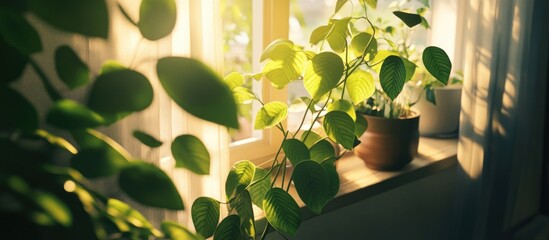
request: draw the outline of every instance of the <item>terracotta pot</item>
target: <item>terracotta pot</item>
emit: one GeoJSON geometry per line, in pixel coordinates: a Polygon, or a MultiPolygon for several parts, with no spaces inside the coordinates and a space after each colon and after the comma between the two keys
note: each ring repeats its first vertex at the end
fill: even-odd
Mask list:
{"type": "Polygon", "coordinates": [[[368,123],[368,128],[364,134],[358,139],[362,142],[354,149],[355,154],[361,158],[369,168],[378,170],[389,171],[399,170],[409,164],[417,154],[419,139],[419,133],[418,129],[419,123],[419,113],[414,111],[412,117],[401,119],[390,119],[379,117],[363,115],[368,123]]]}

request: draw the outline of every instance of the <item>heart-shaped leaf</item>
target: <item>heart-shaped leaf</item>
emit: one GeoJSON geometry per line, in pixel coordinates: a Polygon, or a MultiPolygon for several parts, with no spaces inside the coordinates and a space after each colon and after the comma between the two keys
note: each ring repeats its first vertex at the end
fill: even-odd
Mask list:
{"type": "Polygon", "coordinates": [[[160,147],[163,143],[154,137],[147,133],[140,130],[134,130],[132,135],[142,143],[149,147],[154,148],[160,147]]]}
{"type": "Polygon", "coordinates": [[[140,18],[137,24],[141,33],[146,39],[153,40],[157,40],[169,35],[172,31],[175,25],[177,17],[177,12],[175,0],[142,0],[140,7],[140,18]]]}
{"type": "Polygon", "coordinates": [[[254,164],[247,160],[243,160],[234,164],[230,172],[225,183],[226,193],[228,200],[234,195],[245,189],[251,183],[254,178],[255,170],[256,168],[254,164]]]}
{"type": "Polygon", "coordinates": [[[323,208],[326,204],[333,196],[330,195],[330,180],[324,168],[318,163],[314,161],[309,160],[302,162],[296,166],[292,174],[292,177],[297,191],[300,197],[307,206],[316,214],[320,214],[323,208]]]}
{"type": "Polygon", "coordinates": [[[283,149],[286,156],[295,167],[299,162],[312,158],[311,157],[309,151],[307,147],[304,143],[297,139],[288,139],[284,141],[283,145],[283,149]]]}
{"type": "Polygon", "coordinates": [[[309,42],[313,45],[315,45],[324,40],[330,31],[332,27],[331,25],[322,25],[324,26],[320,26],[313,30],[312,34],[311,32],[310,40],[309,42]]]}
{"type": "Polygon", "coordinates": [[[311,154],[311,160],[321,163],[325,161],[327,159],[334,158],[335,156],[335,151],[333,146],[328,140],[324,139],[319,141],[312,146],[310,150],[311,154]]]}
{"type": "Polygon", "coordinates": [[[200,175],[208,175],[210,168],[210,158],[209,153],[206,147],[202,142],[202,141],[195,136],[187,134],[176,137],[171,146],[172,155],[176,161],[176,167],[179,167],[191,170],[193,172],[200,175]]]}
{"type": "Polygon", "coordinates": [[[272,127],[282,121],[287,117],[288,109],[287,105],[285,103],[276,101],[265,104],[258,112],[254,124],[254,129],[259,130],[272,127]]]}
{"type": "Polygon", "coordinates": [[[69,46],[64,45],[59,47],[58,47],[55,53],[55,67],[58,75],[61,80],[71,89],[73,89],[85,85],[89,82],[89,70],[87,66],[69,46]]]}
{"type": "Polygon", "coordinates": [[[241,240],[242,238],[240,230],[240,223],[241,221],[239,216],[237,215],[230,215],[223,219],[217,228],[214,235],[213,239],[216,240],[241,240]]]}
{"type": "Polygon", "coordinates": [[[267,193],[263,202],[263,209],[265,212],[265,216],[270,224],[277,230],[288,234],[293,236],[296,232],[300,225],[302,221],[301,211],[298,205],[292,197],[292,196],[280,188],[271,188],[267,193]]]}
{"type": "Polygon", "coordinates": [[[262,71],[267,80],[269,80],[273,86],[280,89],[284,88],[287,84],[300,78],[302,74],[304,64],[307,58],[303,52],[294,50],[293,44],[282,43],[282,44],[275,45],[269,53],[269,57],[270,61],[264,66],[262,71]]]}
{"type": "Polygon", "coordinates": [[[135,161],[120,171],[119,180],[119,187],[132,198],[138,202],[149,206],[169,209],[174,210],[184,210],[184,205],[180,195],[170,178],[160,169],[152,164],[147,163],[140,161],[135,161]]]}
{"type": "Polygon", "coordinates": [[[0,117],[0,126],[7,128],[14,128],[23,130],[31,132],[38,128],[38,113],[29,101],[25,99],[22,95],[8,87],[0,85],[0,112],[2,113],[2,117],[0,117]]]}
{"type": "Polygon", "coordinates": [[[337,54],[330,52],[323,52],[316,55],[309,63],[305,71],[304,84],[307,91],[312,96],[314,100],[318,100],[325,94],[337,86],[337,84],[342,76],[344,68],[342,59],[337,54]]]}
{"type": "Polygon", "coordinates": [[[264,207],[263,206],[262,204],[266,194],[270,189],[271,177],[267,176],[270,172],[266,170],[261,168],[256,168],[255,171],[254,177],[252,182],[258,182],[249,187],[249,191],[251,196],[252,202],[253,203],[260,208],[264,207]]]}
{"type": "Polygon", "coordinates": [[[387,95],[393,100],[399,95],[402,90],[404,86],[406,74],[406,70],[403,62],[401,58],[397,56],[388,56],[384,61],[381,67],[380,74],[380,81],[382,88],[387,95]]]}
{"type": "Polygon", "coordinates": [[[252,206],[252,202],[250,194],[248,190],[244,190],[237,194],[236,196],[229,200],[229,209],[230,213],[235,212],[240,217],[241,221],[241,227],[244,231],[246,235],[255,238],[256,233],[255,224],[254,214],[252,206]]]}
{"type": "Polygon", "coordinates": [[[109,26],[109,16],[106,1],[102,0],[72,1],[68,0],[52,0],[48,1],[38,0],[29,0],[27,3],[28,8],[37,16],[46,22],[64,31],[76,33],[91,37],[95,37],[108,38],[109,26]]]}
{"type": "Polygon", "coordinates": [[[422,59],[425,66],[428,71],[438,80],[442,83],[446,85],[448,82],[452,66],[452,64],[448,56],[444,50],[435,46],[431,46],[424,49],[422,59]]]}
{"type": "Polygon", "coordinates": [[[400,11],[394,11],[393,14],[399,18],[401,20],[409,27],[411,28],[421,23],[422,21],[421,15],[418,14],[408,13],[400,11]]]}
{"type": "Polygon", "coordinates": [[[347,80],[346,89],[353,103],[357,105],[361,103],[366,99],[373,95],[375,91],[375,82],[373,77],[370,73],[366,71],[361,69],[357,69],[349,76],[347,80]]]}
{"type": "Polygon", "coordinates": [[[104,123],[104,119],[98,114],[90,110],[86,107],[75,101],[67,99],[63,99],[55,102],[53,106],[49,110],[46,119],[47,122],[52,125],[62,129],[73,130],[77,129],[92,128],[98,127],[104,123]]]}
{"type": "Polygon", "coordinates": [[[189,113],[199,118],[235,129],[238,129],[237,106],[231,91],[227,85],[221,78],[208,67],[202,63],[194,59],[178,57],[167,57],[159,60],[157,64],[157,71],[158,77],[163,87],[170,97],[182,108],[189,113]]]}
{"type": "Polygon", "coordinates": [[[350,21],[349,17],[341,19],[332,19],[330,22],[331,29],[326,38],[330,46],[335,52],[339,53],[343,53],[347,47],[347,37],[349,33],[348,26],[350,21]]]}
{"type": "Polygon", "coordinates": [[[355,128],[354,121],[347,113],[339,111],[333,111],[327,113],[325,117],[323,122],[323,126],[324,130],[330,139],[342,145],[346,149],[351,150],[354,145],[355,133],[355,128]]]}
{"type": "Polygon", "coordinates": [[[194,201],[191,212],[193,223],[196,230],[199,234],[206,238],[213,236],[219,220],[220,216],[220,204],[217,200],[207,197],[200,197],[194,201]]]}
{"type": "Polygon", "coordinates": [[[377,52],[377,42],[375,38],[370,34],[368,33],[362,32],[354,36],[351,42],[351,47],[356,57],[357,56],[361,56],[364,54],[368,55],[365,59],[368,61],[372,59],[375,55],[377,52]]]}
{"type": "Polygon", "coordinates": [[[228,85],[231,90],[233,90],[237,87],[239,87],[243,85],[244,84],[244,80],[243,75],[237,72],[232,72],[225,77],[224,80],[228,85]]]}
{"type": "Polygon", "coordinates": [[[180,240],[182,239],[187,240],[203,240],[204,238],[194,235],[194,234],[184,227],[174,222],[168,221],[161,223],[161,227],[162,231],[167,238],[171,240],[180,240]]]}
{"type": "Polygon", "coordinates": [[[260,62],[262,62],[270,58],[274,58],[274,56],[279,55],[284,52],[275,53],[278,51],[284,50],[289,48],[282,48],[278,49],[276,48],[280,45],[288,45],[290,50],[291,49],[292,49],[294,45],[292,41],[285,39],[276,39],[268,45],[262,53],[261,57],[260,58],[260,62]]]}
{"type": "Polygon", "coordinates": [[[30,23],[24,18],[23,14],[16,12],[18,11],[11,10],[5,7],[0,6],[0,36],[3,37],[4,41],[16,49],[21,53],[25,55],[29,55],[38,52],[42,51],[42,43],[40,37],[38,33],[30,23]]]}

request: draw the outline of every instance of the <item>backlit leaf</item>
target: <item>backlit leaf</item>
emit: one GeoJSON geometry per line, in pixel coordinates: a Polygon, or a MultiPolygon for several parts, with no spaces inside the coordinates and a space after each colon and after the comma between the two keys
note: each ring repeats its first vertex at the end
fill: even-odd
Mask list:
{"type": "Polygon", "coordinates": [[[294,184],[300,198],[315,214],[320,214],[323,208],[332,197],[329,190],[330,188],[330,180],[324,168],[318,163],[314,161],[308,160],[300,163],[296,166],[292,174],[294,184]]]}
{"type": "Polygon", "coordinates": [[[304,131],[301,135],[301,139],[305,144],[308,148],[311,148],[314,144],[322,139],[322,137],[315,132],[313,131],[304,131]]]}
{"type": "Polygon", "coordinates": [[[155,229],[152,225],[140,212],[133,208],[129,205],[119,200],[111,198],[107,203],[106,210],[109,215],[117,219],[122,220],[138,228],[146,229],[155,234],[155,235],[160,234],[157,229],[155,229]]]}
{"type": "Polygon", "coordinates": [[[254,178],[255,170],[256,168],[254,164],[247,160],[243,160],[234,164],[228,175],[227,179],[225,183],[225,187],[227,198],[230,199],[234,195],[244,190],[251,183],[254,178]]]}
{"type": "Polygon", "coordinates": [[[294,166],[298,164],[300,162],[305,160],[310,159],[310,155],[309,151],[307,147],[304,143],[297,139],[288,139],[284,141],[283,145],[283,149],[286,156],[294,166]]]}
{"type": "Polygon", "coordinates": [[[422,59],[424,64],[426,68],[435,78],[441,82],[446,85],[448,82],[452,66],[452,64],[448,56],[444,50],[435,46],[431,46],[424,49],[422,59]]]}
{"type": "Polygon", "coordinates": [[[161,223],[161,227],[162,231],[167,238],[171,240],[203,240],[204,238],[196,236],[191,232],[189,230],[182,226],[177,223],[169,221],[168,221],[161,223]]]}
{"type": "Polygon", "coordinates": [[[275,87],[280,89],[285,87],[289,83],[298,79],[301,77],[303,71],[303,67],[307,57],[303,52],[294,50],[293,45],[287,44],[278,44],[273,48],[269,54],[270,61],[267,62],[262,71],[264,75],[271,83],[275,87]]]}
{"type": "Polygon", "coordinates": [[[363,32],[360,33],[354,36],[351,42],[351,48],[356,56],[361,56],[364,54],[368,55],[365,59],[368,61],[372,59],[377,52],[377,41],[371,34],[363,32]]]}
{"type": "Polygon", "coordinates": [[[354,121],[356,118],[356,114],[354,108],[354,107],[349,101],[342,99],[341,100],[337,100],[329,104],[327,108],[328,112],[335,111],[339,111],[347,113],[354,121]]]}
{"type": "Polygon", "coordinates": [[[233,90],[237,87],[239,87],[244,84],[244,79],[242,75],[240,73],[236,72],[232,72],[225,77],[224,80],[228,85],[231,90],[233,90]]]}
{"type": "Polygon", "coordinates": [[[324,40],[330,31],[332,27],[331,25],[322,25],[324,26],[320,26],[313,30],[313,31],[311,34],[309,42],[314,45],[315,45],[324,40]]]}
{"type": "Polygon", "coordinates": [[[252,100],[256,100],[258,99],[256,95],[248,88],[244,87],[237,87],[233,89],[233,95],[235,99],[238,104],[245,104],[251,102],[252,100]]]}
{"type": "Polygon", "coordinates": [[[352,150],[353,146],[355,137],[355,130],[354,121],[347,113],[339,111],[333,111],[326,114],[323,122],[323,126],[324,130],[330,139],[342,145],[346,149],[352,150]]]}
{"type": "Polygon", "coordinates": [[[133,199],[140,203],[153,207],[165,208],[172,210],[184,210],[183,202],[176,188],[170,178],[160,169],[152,164],[139,161],[135,161],[120,171],[119,179],[119,185],[121,189],[133,199]]]}
{"type": "Polygon", "coordinates": [[[375,91],[375,82],[373,77],[370,73],[366,71],[361,69],[357,69],[349,76],[347,80],[346,89],[353,104],[358,105],[364,101],[368,98],[372,96],[375,91]]]}
{"type": "Polygon", "coordinates": [[[229,201],[229,209],[230,213],[235,212],[240,217],[241,221],[241,227],[248,236],[255,237],[256,233],[255,224],[254,214],[252,206],[252,202],[250,194],[248,190],[243,190],[234,197],[229,201]]]}
{"type": "Polygon", "coordinates": [[[84,85],[89,82],[89,70],[87,66],[69,46],[64,45],[57,48],[55,54],[55,65],[56,71],[60,79],[71,89],[73,89],[84,85]]]}
{"type": "Polygon", "coordinates": [[[345,18],[341,19],[332,19],[330,24],[332,27],[326,38],[331,48],[336,52],[340,53],[344,52],[347,46],[347,40],[346,40],[349,33],[348,26],[350,19],[351,18],[345,18]]]}
{"type": "Polygon", "coordinates": [[[46,121],[50,124],[59,128],[69,130],[89,128],[94,128],[99,126],[103,124],[104,120],[101,116],[84,106],[79,103],[72,100],[67,99],[63,99],[55,102],[49,110],[47,114],[46,121]]]}
{"type": "Polygon", "coordinates": [[[23,15],[13,10],[0,6],[0,36],[3,37],[4,41],[16,49],[21,53],[25,55],[29,55],[38,52],[42,51],[42,42],[40,37],[38,33],[30,23],[25,19],[23,15]]]}
{"type": "Polygon", "coordinates": [[[237,116],[237,106],[231,91],[229,88],[215,72],[202,63],[194,59],[179,57],[167,57],[159,60],[157,64],[157,73],[160,81],[163,87],[171,98],[182,108],[189,113],[199,118],[235,129],[239,128],[237,116]]]}
{"type": "Polygon", "coordinates": [[[267,192],[270,188],[271,178],[267,175],[270,173],[266,170],[261,168],[256,168],[255,171],[254,177],[252,182],[255,182],[260,181],[248,188],[251,196],[252,202],[253,203],[260,208],[264,207],[263,206],[262,204],[265,196],[267,192]]]}
{"type": "Polygon", "coordinates": [[[217,200],[207,197],[200,197],[194,201],[191,212],[193,223],[196,230],[199,234],[206,238],[213,236],[219,220],[220,216],[220,204],[217,200]]]}
{"type": "Polygon", "coordinates": [[[388,56],[384,61],[381,67],[380,74],[380,80],[381,86],[385,93],[393,100],[399,95],[402,90],[404,86],[406,75],[406,70],[403,62],[401,58],[396,56],[388,56]]]}
{"type": "Polygon", "coordinates": [[[134,130],[132,134],[137,139],[142,143],[152,148],[156,148],[161,146],[163,143],[154,137],[147,133],[139,130],[134,130]]]}
{"type": "Polygon", "coordinates": [[[285,103],[276,101],[265,104],[259,111],[256,116],[254,124],[254,129],[259,130],[272,127],[282,121],[287,117],[288,109],[287,105],[285,103]]]}
{"type": "Polygon", "coordinates": [[[319,163],[321,163],[327,159],[335,157],[335,151],[333,145],[328,141],[329,140],[323,139],[314,144],[310,149],[311,155],[311,160],[313,160],[319,163]]]}
{"type": "Polygon", "coordinates": [[[270,224],[277,230],[288,234],[293,236],[296,232],[300,225],[302,221],[301,211],[298,205],[292,197],[292,196],[280,188],[271,188],[267,193],[263,202],[263,209],[265,212],[265,216],[270,224]]]}
{"type": "Polygon", "coordinates": [[[339,56],[334,53],[330,52],[322,52],[314,57],[309,63],[305,71],[304,84],[307,91],[312,96],[314,100],[319,100],[323,95],[327,93],[331,90],[336,87],[336,86],[343,74],[344,67],[343,62],[339,56]]]}
{"type": "Polygon", "coordinates": [[[187,134],[181,135],[175,138],[171,145],[171,149],[173,157],[176,161],[176,167],[179,167],[191,170],[193,172],[200,175],[208,175],[210,168],[210,158],[209,153],[206,147],[202,142],[202,141],[195,136],[187,134]]]}
{"type": "Polygon", "coordinates": [[[293,44],[293,42],[289,40],[285,39],[276,39],[268,45],[262,53],[260,60],[262,62],[268,59],[274,57],[270,55],[273,54],[273,51],[279,51],[287,48],[281,48],[277,49],[278,46],[281,45],[286,45],[290,46],[290,50],[292,48],[293,44]]]}
{"type": "Polygon", "coordinates": [[[146,39],[153,40],[157,40],[169,35],[172,31],[175,25],[177,17],[177,12],[175,0],[142,0],[140,5],[139,20],[137,24],[141,33],[146,39]]]}

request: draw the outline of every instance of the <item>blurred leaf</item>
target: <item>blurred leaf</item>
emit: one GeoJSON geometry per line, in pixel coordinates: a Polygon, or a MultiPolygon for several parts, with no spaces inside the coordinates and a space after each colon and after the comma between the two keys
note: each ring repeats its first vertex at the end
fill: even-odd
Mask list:
{"type": "Polygon", "coordinates": [[[87,66],[69,46],[64,45],[57,48],[55,54],[55,67],[58,75],[61,80],[71,89],[73,89],[85,85],[89,82],[89,70],[87,66]]]}
{"type": "Polygon", "coordinates": [[[346,3],[350,0],[338,0],[336,3],[336,7],[334,13],[336,13],[342,8],[340,7],[344,7],[342,6],[346,4],[344,3],[346,3]]]}
{"type": "Polygon", "coordinates": [[[307,147],[304,143],[297,139],[288,139],[284,141],[282,146],[285,154],[288,159],[289,159],[293,166],[295,166],[300,162],[311,158],[309,151],[307,147]]]}
{"type": "Polygon", "coordinates": [[[284,48],[279,49],[275,51],[276,48],[280,45],[289,45],[291,49],[293,45],[293,42],[289,40],[285,39],[276,39],[268,45],[262,53],[260,60],[260,62],[262,62],[270,58],[272,58],[271,54],[273,54],[273,52],[279,51],[284,48]]]}
{"type": "Polygon", "coordinates": [[[365,118],[361,115],[359,116],[358,116],[355,122],[355,136],[358,138],[364,134],[368,127],[368,123],[365,118]]]}
{"type": "Polygon", "coordinates": [[[195,235],[189,231],[189,230],[175,222],[166,221],[161,224],[161,228],[166,237],[171,240],[203,240],[204,238],[195,235]]]}
{"type": "Polygon", "coordinates": [[[109,137],[98,131],[91,129],[85,129],[87,130],[75,131],[71,132],[76,141],[81,148],[103,148],[107,145],[112,148],[119,153],[126,159],[132,159],[131,155],[119,144],[115,141],[109,137]]]}
{"type": "Polygon", "coordinates": [[[17,12],[4,7],[0,5],[0,34],[3,38],[5,42],[12,46],[24,55],[28,55],[42,51],[42,44],[41,39],[38,33],[30,23],[24,18],[23,14],[17,12]]]}
{"type": "Polygon", "coordinates": [[[347,79],[346,89],[353,103],[353,104],[357,105],[364,102],[368,98],[372,96],[375,91],[375,82],[373,77],[370,73],[366,71],[361,69],[356,69],[347,79]]]}
{"type": "Polygon", "coordinates": [[[430,26],[427,20],[422,16],[421,19],[422,19],[421,24],[425,29],[430,29],[430,26]]]}
{"type": "Polygon", "coordinates": [[[435,46],[431,46],[424,49],[422,59],[425,66],[428,71],[438,80],[445,85],[447,84],[451,72],[452,64],[448,56],[444,50],[435,46]]]}
{"type": "Polygon", "coordinates": [[[27,4],[30,10],[37,16],[46,22],[64,31],[77,33],[86,36],[93,37],[108,38],[109,28],[109,18],[106,0],[69,1],[71,0],[51,0],[47,1],[39,0],[28,0],[27,4]]]}
{"type": "Polygon", "coordinates": [[[274,87],[281,89],[287,85],[287,84],[300,78],[302,74],[304,64],[307,58],[307,57],[304,53],[300,51],[296,51],[292,45],[285,43],[287,44],[281,44],[275,45],[269,53],[269,59],[272,60],[267,62],[262,71],[266,75],[264,75],[271,83],[274,87]]]}
{"type": "Polygon", "coordinates": [[[221,221],[215,232],[213,239],[216,240],[241,240],[242,238],[240,230],[240,223],[241,221],[239,216],[237,215],[229,215],[221,221]]]}
{"type": "Polygon", "coordinates": [[[142,143],[152,148],[156,148],[161,146],[163,143],[154,137],[142,131],[138,130],[134,130],[132,135],[142,143]]]}
{"type": "Polygon", "coordinates": [[[276,101],[265,104],[258,112],[254,124],[254,130],[260,130],[272,127],[282,121],[287,117],[288,109],[287,105],[285,103],[276,101]]]}
{"type": "Polygon", "coordinates": [[[2,37],[0,37],[0,52],[3,54],[0,54],[0,64],[2,67],[2,78],[0,78],[0,85],[12,82],[20,77],[28,63],[28,56],[21,53],[16,49],[4,41],[2,37]]]}
{"type": "Polygon", "coordinates": [[[334,141],[342,145],[346,149],[352,150],[355,136],[355,130],[354,121],[347,113],[339,111],[333,111],[326,114],[323,122],[323,126],[324,130],[329,137],[334,141]]]}
{"type": "MultiPolygon", "coordinates": [[[[310,37],[310,44],[315,45],[324,40],[330,31],[332,27],[331,25],[322,25],[324,26],[320,26],[313,30],[310,37]]],[[[344,1],[349,1],[347,0],[346,0],[344,1]]]]}
{"type": "Polygon", "coordinates": [[[73,220],[72,215],[70,210],[64,202],[56,196],[49,192],[37,191],[33,191],[31,194],[31,198],[41,209],[46,214],[52,219],[61,225],[67,227],[73,225],[73,220]]]}
{"type": "Polygon", "coordinates": [[[425,88],[426,100],[430,102],[434,105],[438,104],[436,102],[435,92],[434,89],[430,88],[427,88],[426,90],[425,88]]]}
{"type": "Polygon", "coordinates": [[[171,180],[162,170],[151,164],[140,161],[136,161],[121,170],[119,177],[119,187],[133,199],[140,203],[153,207],[165,208],[172,210],[184,210],[183,202],[176,188],[171,180]]]}
{"type": "Polygon", "coordinates": [[[307,91],[312,96],[314,100],[318,100],[325,94],[336,87],[336,86],[343,74],[344,67],[343,62],[337,54],[330,52],[322,52],[315,56],[309,63],[305,71],[304,84],[307,91]]]}
{"type": "Polygon", "coordinates": [[[242,191],[247,187],[248,187],[254,178],[255,170],[256,168],[254,164],[247,160],[243,160],[235,163],[230,171],[226,181],[225,186],[226,194],[228,199],[242,191]]]}
{"type": "Polygon", "coordinates": [[[194,59],[178,57],[167,57],[159,60],[157,64],[157,71],[158,77],[163,87],[171,98],[182,108],[189,113],[199,118],[235,129],[239,128],[237,116],[237,106],[231,91],[218,75],[206,65],[194,59]]]}
{"type": "Polygon", "coordinates": [[[195,200],[192,206],[191,211],[193,223],[196,230],[199,234],[206,238],[213,236],[219,220],[220,216],[220,204],[217,200],[207,197],[200,197],[195,200]]]}
{"type": "Polygon", "coordinates": [[[335,157],[335,151],[333,146],[328,140],[324,139],[319,141],[312,146],[310,150],[311,154],[311,160],[321,163],[327,159],[335,157]]]}
{"type": "Polygon", "coordinates": [[[388,56],[384,61],[381,67],[381,70],[379,75],[380,81],[382,88],[387,95],[393,100],[399,95],[402,90],[404,86],[406,75],[406,70],[403,62],[401,58],[397,56],[388,56]]]}
{"type": "Polygon", "coordinates": [[[266,170],[261,168],[257,168],[256,167],[252,183],[253,182],[255,182],[260,181],[250,187],[249,186],[250,196],[251,194],[252,203],[253,203],[260,208],[264,207],[263,206],[262,203],[265,196],[267,192],[270,188],[270,183],[271,179],[270,176],[266,176],[270,173],[266,170]]]}
{"type": "Polygon", "coordinates": [[[243,85],[244,83],[244,79],[242,75],[240,73],[236,72],[231,72],[231,73],[227,75],[224,79],[224,80],[228,85],[230,89],[234,91],[234,89],[243,85]]]}
{"type": "Polygon", "coordinates": [[[79,171],[88,178],[95,178],[102,177],[111,176],[117,173],[128,164],[128,159],[124,158],[124,156],[114,149],[107,144],[105,144],[101,147],[89,148],[83,148],[73,157],[71,161],[73,167],[79,171]]]}
{"type": "Polygon", "coordinates": [[[202,141],[195,136],[187,134],[181,135],[175,138],[171,145],[172,154],[176,161],[176,167],[188,169],[197,174],[202,175],[208,175],[210,168],[210,156],[208,151],[206,147],[202,142],[202,141]]]}
{"type": "Polygon", "coordinates": [[[151,40],[157,40],[169,35],[172,31],[175,25],[177,18],[177,12],[175,0],[142,0],[140,7],[140,18],[137,24],[141,33],[146,39],[151,40]]]}
{"type": "Polygon", "coordinates": [[[393,14],[399,18],[401,20],[409,27],[411,28],[421,23],[422,21],[422,19],[420,15],[418,14],[408,13],[400,11],[394,11],[393,14]]]}
{"type": "Polygon", "coordinates": [[[354,36],[351,42],[351,48],[355,55],[356,57],[364,55],[362,54],[367,54],[366,61],[367,61],[371,60],[377,52],[377,41],[371,34],[363,32],[360,33],[354,36]],[[370,45],[367,44],[370,42],[370,45]]]}
{"type": "Polygon", "coordinates": [[[152,102],[154,93],[151,84],[145,76],[138,72],[127,69],[109,72],[99,75],[91,87],[89,94],[88,107],[100,114],[107,119],[107,124],[111,123],[127,115],[132,112],[136,112],[146,109],[152,102]]]}
{"type": "Polygon", "coordinates": [[[86,107],[75,101],[67,99],[63,99],[55,102],[49,110],[47,114],[46,121],[50,124],[56,127],[63,129],[70,130],[90,128],[94,128],[99,126],[103,124],[104,120],[101,116],[94,112],[90,110],[86,107]]]}
{"type": "Polygon", "coordinates": [[[294,236],[302,221],[301,211],[298,205],[292,197],[292,196],[280,188],[271,188],[267,193],[263,202],[263,209],[265,212],[265,216],[269,223],[278,231],[294,236]]]}
{"type": "Polygon", "coordinates": [[[244,104],[248,103],[252,100],[256,100],[258,99],[256,95],[249,89],[245,87],[237,87],[233,89],[233,95],[235,99],[238,104],[244,104]]]}
{"type": "Polygon", "coordinates": [[[150,222],[138,211],[127,204],[117,199],[110,198],[107,203],[106,210],[109,215],[117,219],[122,220],[134,226],[135,227],[145,229],[157,236],[161,234],[158,230],[154,228],[150,222]]]}
{"type": "Polygon", "coordinates": [[[301,136],[301,139],[305,144],[308,148],[310,148],[316,143],[322,139],[323,138],[316,133],[317,132],[311,131],[304,131],[301,136]],[[306,139],[304,138],[307,137],[306,139]]]}
{"type": "Polygon", "coordinates": [[[24,131],[32,132],[38,128],[38,114],[34,107],[32,106],[30,102],[26,100],[24,96],[6,86],[0,86],[0,113],[3,115],[0,118],[0,124],[1,128],[13,128],[20,129],[24,131]]]}
{"type": "Polygon", "coordinates": [[[327,108],[328,112],[337,111],[339,111],[347,113],[353,120],[353,122],[356,118],[356,114],[354,108],[354,106],[349,101],[342,99],[340,100],[336,100],[333,102],[329,104],[327,108]]]}
{"type": "Polygon", "coordinates": [[[127,69],[128,68],[121,63],[116,60],[106,60],[103,64],[101,68],[99,73],[102,74],[104,74],[116,71],[121,70],[127,69]]]}
{"type": "Polygon", "coordinates": [[[72,154],[76,154],[78,152],[76,148],[73,145],[63,138],[52,134],[44,130],[40,129],[39,129],[34,133],[39,136],[44,138],[45,139],[51,144],[59,147],[62,149],[64,149],[72,154]]]}
{"type": "Polygon", "coordinates": [[[374,9],[377,7],[377,0],[361,0],[359,1],[364,2],[374,9]]]}
{"type": "Polygon", "coordinates": [[[308,160],[300,163],[295,167],[292,176],[295,187],[301,199],[315,214],[320,214],[323,208],[327,203],[333,197],[330,193],[330,180],[324,168],[318,163],[312,160],[308,160]]]}
{"type": "Polygon", "coordinates": [[[248,190],[243,190],[233,198],[229,200],[229,210],[231,214],[235,210],[240,218],[241,222],[241,227],[249,237],[250,235],[253,239],[256,234],[254,214],[252,206],[252,202],[250,194],[248,190]]]}

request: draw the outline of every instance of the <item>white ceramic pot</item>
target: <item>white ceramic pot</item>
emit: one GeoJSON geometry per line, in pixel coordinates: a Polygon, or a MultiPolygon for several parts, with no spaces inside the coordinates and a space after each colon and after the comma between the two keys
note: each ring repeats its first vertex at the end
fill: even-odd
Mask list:
{"type": "Polygon", "coordinates": [[[414,106],[421,114],[419,125],[419,132],[421,136],[440,137],[453,137],[457,135],[459,124],[460,107],[462,87],[461,85],[452,85],[448,86],[435,88],[435,93],[436,105],[426,100],[424,93],[418,102],[414,106]]]}

